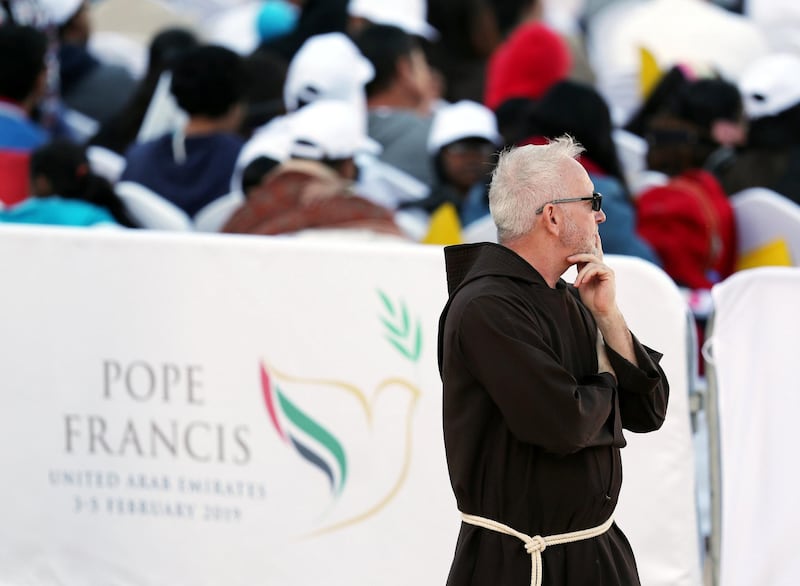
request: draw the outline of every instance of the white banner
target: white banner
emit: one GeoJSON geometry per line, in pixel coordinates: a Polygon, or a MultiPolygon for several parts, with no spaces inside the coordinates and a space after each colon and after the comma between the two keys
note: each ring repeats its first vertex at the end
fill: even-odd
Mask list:
{"type": "Polygon", "coordinates": [[[441,428],[441,386],[435,366],[437,319],[446,297],[441,249],[412,245],[313,243],[256,237],[178,237],[169,234],[80,232],[72,230],[4,228],[0,234],[2,267],[2,413],[4,477],[0,518],[0,583],[11,585],[265,585],[442,584],[446,576],[459,526],[444,462],[441,428]]]}

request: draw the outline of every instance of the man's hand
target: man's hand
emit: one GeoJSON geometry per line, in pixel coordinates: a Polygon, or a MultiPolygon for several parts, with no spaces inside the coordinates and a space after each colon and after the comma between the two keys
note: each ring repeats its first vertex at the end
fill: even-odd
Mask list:
{"type": "MultiPolygon", "coordinates": [[[[575,254],[567,257],[567,261],[578,266],[578,274],[573,284],[579,291],[581,300],[594,316],[601,334],[607,344],[631,363],[636,364],[632,338],[623,316],[616,304],[616,285],[614,271],[604,263],[599,233],[596,237],[596,252],[575,254]]],[[[605,347],[601,354],[605,356],[605,347]]],[[[600,350],[597,357],[601,357],[600,350]]]]}
{"type": "Polygon", "coordinates": [[[569,256],[566,260],[571,264],[577,264],[578,273],[573,285],[579,290],[581,300],[596,318],[609,314],[614,311],[618,311],[616,307],[616,289],[614,271],[603,262],[603,254],[599,234],[596,237],[596,253],[581,253],[569,256]]]}

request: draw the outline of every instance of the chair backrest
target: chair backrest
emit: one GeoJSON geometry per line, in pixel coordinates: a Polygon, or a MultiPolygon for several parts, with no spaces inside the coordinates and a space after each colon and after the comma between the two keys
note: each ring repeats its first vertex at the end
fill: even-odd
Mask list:
{"type": "Polygon", "coordinates": [[[245,196],[239,191],[234,191],[216,199],[205,206],[194,215],[194,225],[196,231],[203,232],[219,232],[233,214],[245,201],[245,196]]]}
{"type": "Polygon", "coordinates": [[[751,268],[768,265],[800,266],[800,206],[778,193],[766,188],[750,188],[729,197],[734,211],[738,234],[739,268],[751,268]]]}
{"type": "Polygon", "coordinates": [[[491,215],[486,215],[463,228],[462,233],[462,238],[464,243],[482,242],[497,242],[497,228],[491,215]]]}
{"type": "Polygon", "coordinates": [[[118,181],[125,167],[125,159],[117,153],[109,149],[100,146],[92,145],[87,148],[87,156],[91,168],[94,173],[103,177],[113,184],[118,181]]]}
{"type": "Polygon", "coordinates": [[[96,134],[100,127],[99,122],[75,109],[65,108],[62,113],[62,118],[64,125],[68,128],[70,133],[78,143],[87,141],[96,134]]]}
{"type": "Polygon", "coordinates": [[[641,180],[640,177],[647,169],[646,159],[647,151],[647,142],[641,137],[623,129],[617,127],[612,133],[612,137],[622,169],[624,173],[626,181],[631,188],[633,194],[636,194],[641,180]]]}
{"type": "Polygon", "coordinates": [[[191,219],[185,212],[155,192],[140,184],[128,181],[123,181],[116,184],[115,191],[120,198],[135,221],[144,228],[157,230],[178,231],[192,231],[193,227],[191,219]]]}
{"type": "Polygon", "coordinates": [[[136,142],[145,142],[175,131],[184,127],[188,116],[178,105],[170,90],[171,78],[171,72],[165,71],[161,75],[137,135],[136,142]]]}
{"type": "Polygon", "coordinates": [[[764,267],[737,273],[712,289],[714,304],[713,322],[704,350],[710,397],[709,423],[713,469],[718,472],[718,482],[712,485],[712,561],[721,586],[768,584],[772,586],[790,586],[800,583],[800,558],[797,554],[795,533],[800,522],[800,509],[796,506],[797,488],[800,483],[800,460],[796,457],[797,414],[800,409],[800,397],[794,364],[797,360],[796,339],[800,326],[800,311],[797,307],[797,294],[800,289],[800,269],[792,267],[764,267]]]}
{"type": "MultiPolygon", "coordinates": [[[[606,255],[606,262],[615,270],[618,303],[631,330],[642,343],[664,353],[661,365],[670,383],[670,394],[667,418],[659,431],[645,434],[625,433],[628,444],[622,451],[624,480],[615,518],[631,543],[635,553],[642,584],[650,586],[698,586],[702,583],[700,563],[701,538],[699,532],[695,486],[695,459],[691,423],[689,395],[694,378],[696,341],[688,307],[676,285],[663,271],[651,263],[635,257],[606,255]]],[[[573,267],[564,277],[568,282],[573,280],[576,271],[573,267]]]]}

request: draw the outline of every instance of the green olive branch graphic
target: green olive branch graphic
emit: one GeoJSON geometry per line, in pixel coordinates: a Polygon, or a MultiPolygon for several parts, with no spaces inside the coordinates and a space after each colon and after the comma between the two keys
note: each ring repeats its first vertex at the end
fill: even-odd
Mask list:
{"type": "Polygon", "coordinates": [[[412,326],[407,307],[402,300],[396,305],[383,291],[379,290],[377,292],[383,304],[386,314],[379,317],[386,330],[384,336],[390,344],[409,360],[416,362],[420,357],[422,345],[422,329],[418,318],[412,326]]]}

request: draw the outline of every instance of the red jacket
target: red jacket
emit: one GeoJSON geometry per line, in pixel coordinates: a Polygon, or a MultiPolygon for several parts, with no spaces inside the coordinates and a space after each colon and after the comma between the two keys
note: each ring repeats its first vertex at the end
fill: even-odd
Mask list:
{"type": "Polygon", "coordinates": [[[674,177],[665,185],[646,189],[637,199],[637,231],[656,251],[663,263],[664,269],[679,285],[694,289],[707,289],[728,276],[734,271],[736,260],[736,230],[733,210],[724,191],[714,176],[703,170],[693,170],[674,177]]]}

